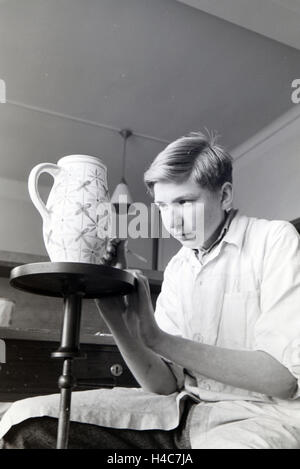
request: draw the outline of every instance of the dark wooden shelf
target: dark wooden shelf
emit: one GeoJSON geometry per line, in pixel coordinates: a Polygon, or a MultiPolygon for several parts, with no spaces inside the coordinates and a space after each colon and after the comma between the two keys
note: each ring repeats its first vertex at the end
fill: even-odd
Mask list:
{"type": "MultiPolygon", "coordinates": [[[[0,332],[0,400],[4,402],[16,400],[38,395],[50,394],[59,392],[57,383],[61,372],[61,360],[50,358],[53,351],[57,349],[60,334],[49,330],[25,330],[1,327],[0,332]]],[[[134,387],[139,386],[124,361],[111,335],[81,335],[80,350],[85,354],[85,358],[81,358],[74,361],[75,391],[117,386],[134,387]],[[117,366],[122,370],[117,376],[113,374],[112,369],[117,366]]]]}

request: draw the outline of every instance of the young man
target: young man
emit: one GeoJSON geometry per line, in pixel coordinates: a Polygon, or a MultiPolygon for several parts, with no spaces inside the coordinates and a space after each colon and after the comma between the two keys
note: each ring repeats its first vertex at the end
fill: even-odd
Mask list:
{"type": "MultiPolygon", "coordinates": [[[[145,174],[145,182],[160,210],[165,227],[183,246],[165,268],[161,293],[158,298],[154,315],[147,279],[139,273],[135,274],[138,281],[137,292],[127,297],[126,306],[122,298],[96,300],[99,310],[110,329],[123,356],[142,389],[128,389],[100,390],[74,394],[72,398],[72,419],[80,423],[71,423],[70,447],[126,448],[232,448],[237,449],[300,448],[300,407],[298,383],[300,372],[300,244],[297,232],[289,222],[261,220],[240,215],[232,206],[232,161],[227,152],[212,140],[199,133],[178,139],[159,154],[145,174]],[[204,214],[204,226],[200,225],[204,214]]],[[[31,418],[39,415],[56,416],[58,399],[34,398],[14,404],[2,421],[2,447],[44,447],[54,444],[54,419],[49,417],[31,418]],[[40,444],[31,436],[37,427],[41,431],[40,444]],[[34,410],[21,417],[17,417],[25,406],[34,410]]]]}

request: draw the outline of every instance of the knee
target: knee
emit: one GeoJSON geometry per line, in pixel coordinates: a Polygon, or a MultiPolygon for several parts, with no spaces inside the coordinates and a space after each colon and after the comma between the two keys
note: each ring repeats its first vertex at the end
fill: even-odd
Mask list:
{"type": "Polygon", "coordinates": [[[57,420],[49,417],[38,417],[36,418],[31,418],[11,427],[9,431],[5,434],[1,441],[0,446],[1,449],[49,449],[55,448],[57,425],[57,420]]]}

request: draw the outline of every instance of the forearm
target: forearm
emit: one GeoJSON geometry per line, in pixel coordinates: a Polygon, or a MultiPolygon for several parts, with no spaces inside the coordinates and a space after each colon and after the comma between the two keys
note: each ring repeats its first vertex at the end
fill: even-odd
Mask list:
{"type": "Polygon", "coordinates": [[[203,344],[186,339],[170,335],[161,331],[159,339],[149,344],[154,351],[160,355],[187,369],[228,385],[241,388],[275,397],[284,398],[290,397],[296,386],[296,380],[286,368],[271,356],[261,351],[246,351],[227,349],[215,346],[203,344]]]}
{"type": "Polygon", "coordinates": [[[172,372],[161,357],[147,347],[140,341],[133,338],[128,330],[126,325],[122,319],[121,315],[115,321],[113,317],[105,320],[126,363],[134,376],[144,390],[160,394],[171,394],[177,390],[177,382],[172,372]]]}

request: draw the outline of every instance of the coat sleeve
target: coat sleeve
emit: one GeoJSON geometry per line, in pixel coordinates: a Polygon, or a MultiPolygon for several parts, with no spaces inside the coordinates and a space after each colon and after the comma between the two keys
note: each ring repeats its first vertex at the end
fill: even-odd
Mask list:
{"type": "Polygon", "coordinates": [[[261,282],[261,314],[255,326],[255,349],[264,351],[272,356],[285,366],[298,381],[298,388],[293,398],[298,398],[300,394],[299,388],[300,380],[300,238],[294,227],[289,222],[274,222],[274,226],[270,232],[266,242],[263,270],[261,282]]]}

